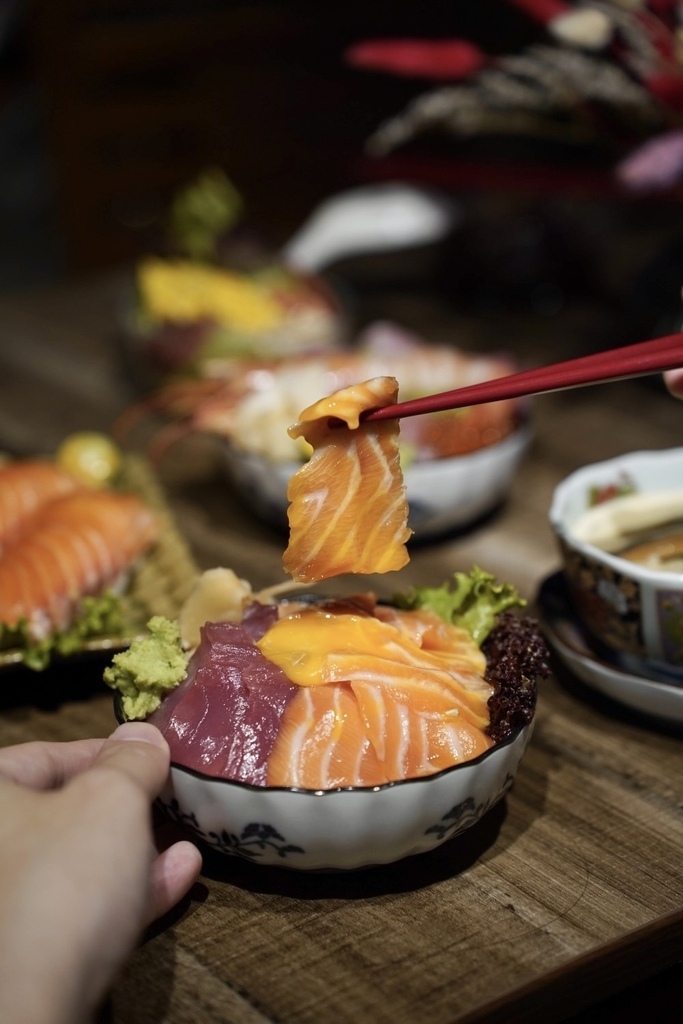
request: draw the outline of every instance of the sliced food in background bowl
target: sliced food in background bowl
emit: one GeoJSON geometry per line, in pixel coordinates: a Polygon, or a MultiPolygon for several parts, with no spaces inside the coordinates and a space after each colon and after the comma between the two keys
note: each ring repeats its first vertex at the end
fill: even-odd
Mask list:
{"type": "MultiPolygon", "coordinates": [[[[218,377],[174,381],[153,393],[119,422],[122,436],[132,436],[133,429],[159,413],[170,422],[153,437],[148,450],[157,459],[185,432],[199,432],[220,439],[228,477],[243,500],[262,520],[281,529],[287,527],[287,483],[311,452],[304,438],[292,438],[287,431],[306,402],[367,379],[390,374],[399,381],[403,398],[413,398],[511,374],[517,368],[509,356],[472,354],[446,344],[430,344],[395,324],[379,322],[369,326],[346,351],[311,354],[279,360],[236,360],[218,377]]],[[[508,494],[518,468],[531,443],[532,431],[528,401],[510,400],[408,418],[401,421],[399,443],[412,525],[425,540],[468,525],[497,506],[508,494]]]]}

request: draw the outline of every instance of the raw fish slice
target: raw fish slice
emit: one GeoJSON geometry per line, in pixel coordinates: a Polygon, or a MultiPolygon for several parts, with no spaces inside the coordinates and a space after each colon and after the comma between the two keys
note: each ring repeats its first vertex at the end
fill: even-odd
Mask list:
{"type": "Polygon", "coordinates": [[[413,700],[419,708],[422,694],[430,688],[445,695],[475,726],[484,728],[489,722],[487,703],[494,689],[483,678],[485,663],[481,650],[471,638],[465,643],[460,629],[444,622],[444,649],[422,648],[405,632],[372,616],[343,613],[331,615],[315,605],[276,622],[258,643],[258,647],[267,658],[279,665],[291,680],[301,686],[313,687],[332,682],[349,682],[362,681],[390,686],[397,685],[406,691],[414,690],[413,700]],[[450,629],[454,644],[450,650],[445,645],[445,637],[450,629]]]}
{"type": "Polygon", "coordinates": [[[266,785],[267,764],[285,707],[298,691],[279,668],[265,659],[254,645],[250,634],[242,625],[231,622],[217,622],[202,626],[200,644],[190,660],[187,676],[148,719],[161,730],[169,743],[172,760],[186,767],[215,776],[261,785],[266,785]]]}
{"type": "Polygon", "coordinates": [[[79,492],[54,502],[44,508],[37,516],[31,532],[59,525],[78,532],[82,541],[88,548],[100,572],[112,572],[114,566],[135,556],[143,546],[147,546],[158,537],[158,524],[150,508],[134,495],[105,490],[79,492]]]}
{"type": "Polygon", "coordinates": [[[35,572],[30,560],[20,548],[13,548],[11,576],[5,575],[0,564],[0,583],[2,590],[0,597],[0,605],[3,622],[13,625],[25,617],[25,608],[34,609],[33,618],[34,632],[37,637],[49,634],[51,626],[50,610],[44,597],[41,579],[35,572]]]}
{"type": "MultiPolygon", "coordinates": [[[[72,509],[76,514],[73,520],[74,526],[78,521],[78,541],[72,541],[72,545],[77,543],[81,553],[81,565],[91,567],[91,572],[85,584],[88,589],[96,588],[100,579],[114,580],[118,574],[118,553],[111,549],[98,510],[82,508],[72,509]]],[[[63,520],[52,520],[55,530],[60,526],[69,528],[69,517],[63,520]]],[[[124,563],[128,561],[127,544],[128,538],[121,537],[124,563]]]]}
{"type": "Polygon", "coordinates": [[[390,605],[377,604],[373,611],[374,616],[381,621],[391,625],[411,638],[416,645],[426,650],[439,651],[446,651],[453,656],[463,655],[473,663],[483,675],[486,665],[486,659],[480,648],[473,642],[471,633],[465,629],[448,622],[436,613],[424,608],[419,609],[403,610],[390,605]]]}
{"type": "Polygon", "coordinates": [[[16,542],[8,548],[0,562],[0,622],[12,627],[25,620],[34,639],[41,639],[54,629],[63,629],[69,624],[80,598],[88,594],[94,594],[115,583],[137,558],[154,543],[158,535],[158,525],[152,511],[135,496],[101,490],[93,491],[83,490],[52,501],[37,511],[16,542]]]}
{"type": "Polygon", "coordinates": [[[26,573],[33,581],[33,599],[25,601],[24,608],[31,607],[43,610],[35,613],[37,621],[43,622],[36,630],[40,635],[49,633],[52,629],[63,630],[67,628],[71,620],[74,603],[78,600],[82,587],[77,562],[71,558],[69,545],[56,543],[54,533],[46,536],[37,532],[32,538],[33,543],[29,546],[22,545],[16,549],[16,564],[22,563],[26,568],[26,573]]]}
{"type": "MultiPolygon", "coordinates": [[[[63,594],[67,599],[77,597],[83,587],[82,575],[79,566],[82,559],[75,559],[72,550],[74,543],[74,532],[69,525],[55,523],[49,531],[33,530],[31,537],[31,546],[35,564],[40,564],[42,577],[46,580],[46,596],[63,594]]],[[[95,586],[97,577],[93,571],[86,581],[86,587],[95,586]]]]}
{"type": "Polygon", "coordinates": [[[293,438],[303,437],[315,448],[311,458],[291,479],[288,487],[290,539],[283,558],[284,569],[296,580],[309,583],[346,573],[380,573],[401,569],[409,560],[406,545],[411,533],[407,525],[408,511],[399,458],[397,421],[362,424],[359,417],[363,411],[397,401],[398,387],[395,378],[380,377],[341,390],[307,408],[289,432],[293,438]],[[330,425],[330,418],[347,425],[330,425]]]}
{"type": "Polygon", "coordinates": [[[443,710],[451,709],[475,728],[484,729],[488,725],[489,717],[486,704],[493,691],[487,684],[478,693],[462,684],[460,674],[455,671],[449,673],[429,665],[400,663],[389,658],[356,657],[350,656],[337,658],[338,673],[350,681],[354,689],[358,685],[366,685],[380,689],[392,698],[407,703],[418,712],[431,713],[435,707],[443,710]]]}
{"type": "Polygon", "coordinates": [[[327,789],[343,786],[372,786],[408,778],[425,776],[480,755],[492,745],[491,740],[479,729],[458,716],[451,701],[438,693],[422,699],[419,711],[412,707],[409,699],[398,700],[396,691],[389,693],[386,687],[350,686],[346,683],[330,683],[321,686],[301,687],[286,707],[268,767],[268,785],[295,786],[311,789],[327,789]]]}
{"type": "Polygon", "coordinates": [[[443,689],[426,684],[419,686],[403,686],[397,684],[354,682],[352,688],[358,702],[366,734],[383,764],[388,777],[393,780],[427,775],[478,756],[491,746],[491,741],[484,731],[484,725],[476,723],[457,701],[443,689]]]}
{"type": "Polygon", "coordinates": [[[287,706],[268,766],[267,784],[273,786],[292,786],[310,789],[331,789],[341,786],[371,786],[386,783],[388,778],[367,736],[356,699],[348,685],[343,683],[312,687],[301,687],[287,706]]]}
{"type": "Polygon", "coordinates": [[[13,625],[23,619],[30,623],[31,633],[36,639],[45,636],[54,630],[64,631],[72,619],[74,606],[82,595],[96,592],[101,577],[92,562],[90,549],[80,536],[63,524],[53,523],[50,530],[37,530],[30,533],[30,542],[21,542],[14,545],[0,564],[0,580],[3,586],[7,576],[3,571],[4,563],[9,562],[16,590],[13,594],[14,602],[10,607],[9,594],[0,597],[0,608],[4,608],[3,621],[13,625]],[[85,579],[83,566],[90,568],[85,579]],[[32,609],[31,615],[27,615],[27,609],[32,609]]]}
{"type": "Polygon", "coordinates": [[[277,604],[264,604],[256,600],[249,603],[244,610],[241,624],[253,642],[259,641],[279,616],[279,609],[277,604]]]}
{"type": "Polygon", "coordinates": [[[82,488],[81,484],[73,477],[54,463],[41,460],[21,460],[8,463],[0,467],[0,552],[8,544],[14,541],[25,524],[38,509],[52,500],[82,488]]]}
{"type": "Polygon", "coordinates": [[[300,686],[300,693],[286,709],[268,775],[280,785],[299,785],[317,789],[341,785],[375,785],[379,782],[428,775],[479,755],[490,747],[488,702],[494,688],[482,678],[486,661],[471,637],[466,641],[463,629],[444,623],[441,629],[428,611],[410,613],[424,623],[422,630],[411,627],[420,640],[437,638],[437,648],[420,647],[407,626],[402,629],[369,615],[346,613],[331,615],[315,605],[278,620],[257,644],[263,653],[300,686]]]}

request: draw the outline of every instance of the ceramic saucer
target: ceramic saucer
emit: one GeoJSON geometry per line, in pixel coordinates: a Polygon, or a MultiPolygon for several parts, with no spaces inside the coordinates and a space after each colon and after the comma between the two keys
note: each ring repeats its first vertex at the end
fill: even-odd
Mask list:
{"type": "Polygon", "coordinates": [[[683,723],[683,686],[660,682],[628,673],[596,654],[590,646],[580,625],[574,617],[562,573],[558,572],[543,580],[538,596],[540,621],[550,647],[564,665],[585,684],[623,705],[648,715],[671,722],[683,723]]]}

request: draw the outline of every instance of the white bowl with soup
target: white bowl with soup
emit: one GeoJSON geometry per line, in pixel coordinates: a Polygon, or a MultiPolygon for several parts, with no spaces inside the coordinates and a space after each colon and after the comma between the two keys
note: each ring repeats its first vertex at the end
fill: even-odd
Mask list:
{"type": "Polygon", "coordinates": [[[549,517],[563,557],[563,570],[576,613],[599,652],[610,656],[623,667],[638,674],[683,683],[683,447],[658,451],[639,451],[584,467],[567,477],[554,491],[549,517]]]}

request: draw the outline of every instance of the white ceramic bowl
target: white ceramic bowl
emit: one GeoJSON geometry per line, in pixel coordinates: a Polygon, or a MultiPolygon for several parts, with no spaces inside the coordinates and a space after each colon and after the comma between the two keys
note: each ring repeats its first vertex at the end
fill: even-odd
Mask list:
{"type": "Polygon", "coordinates": [[[625,669],[639,675],[683,681],[683,573],[650,568],[605,550],[576,533],[579,521],[590,508],[595,507],[595,493],[604,495],[601,504],[610,516],[619,515],[620,491],[644,496],[657,494],[657,501],[682,497],[680,520],[683,524],[683,447],[658,451],[635,452],[584,467],[570,475],[555,489],[549,515],[563,558],[563,570],[576,613],[598,650],[612,657],[625,669]]]}
{"type": "MultiPolygon", "coordinates": [[[[494,509],[507,495],[518,467],[531,442],[532,432],[530,425],[526,422],[502,441],[469,454],[415,463],[407,468],[404,473],[409,510],[409,524],[418,540],[428,539],[465,526],[494,509]]],[[[295,462],[273,462],[260,455],[244,452],[226,442],[224,449],[226,466],[233,484],[250,509],[262,520],[284,530],[287,525],[287,487],[290,477],[301,465],[295,462]]]]}
{"type": "Polygon", "coordinates": [[[210,777],[173,764],[169,784],[159,800],[169,817],[216,850],[263,865],[302,870],[346,870],[387,863],[431,850],[475,824],[510,788],[531,735],[533,721],[478,758],[427,777],[390,783],[378,787],[337,789],[325,791],[264,787],[210,777]]]}

